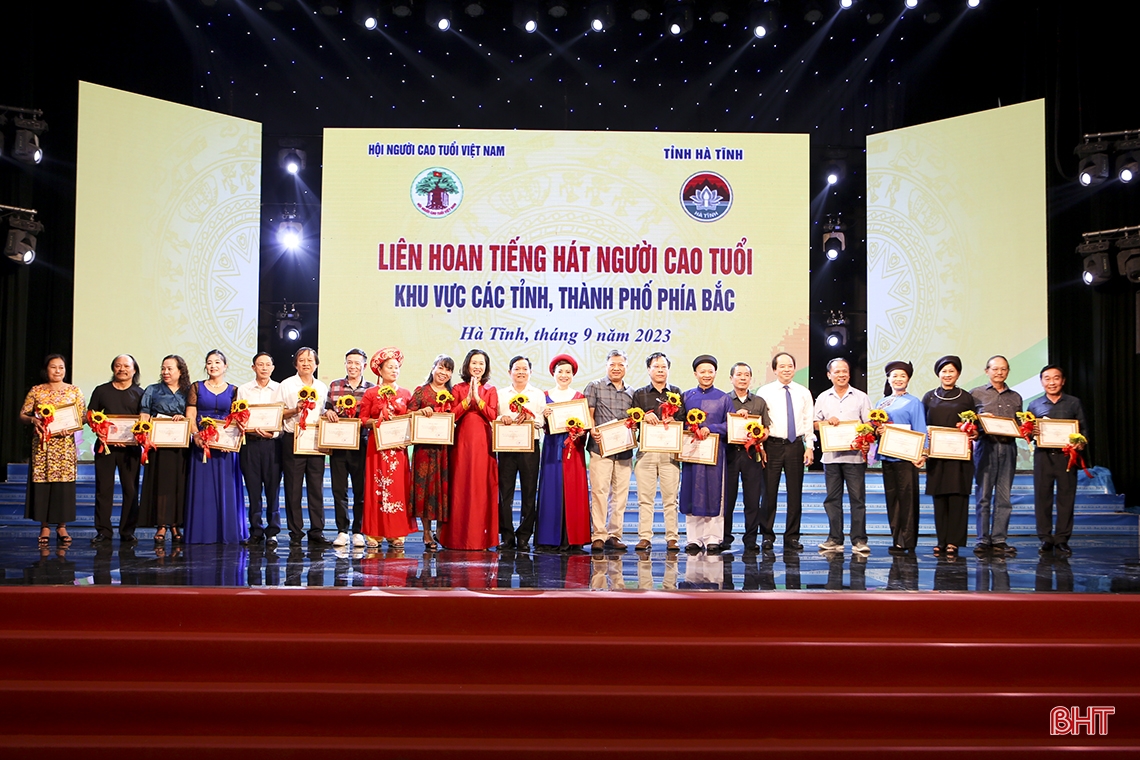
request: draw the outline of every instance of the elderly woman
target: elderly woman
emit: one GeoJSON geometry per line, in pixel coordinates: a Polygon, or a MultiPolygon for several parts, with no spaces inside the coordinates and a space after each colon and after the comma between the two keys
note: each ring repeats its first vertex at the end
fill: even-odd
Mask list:
{"type": "Polygon", "coordinates": [[[73,542],[65,524],[76,519],[76,486],[77,456],[73,432],[48,433],[48,424],[39,413],[40,408],[48,404],[55,409],[74,404],[77,418],[81,422],[86,414],[83,395],[78,387],[65,382],[66,368],[64,357],[60,354],[50,354],[44,361],[43,372],[46,382],[32,387],[26,397],[19,416],[21,422],[33,426],[35,430],[31,455],[31,468],[26,498],[25,517],[39,522],[41,527],[38,542],[41,547],[46,547],[50,539],[50,524],[56,525],[57,543],[64,548],[73,542]]]}
{"type": "MultiPolygon", "coordinates": [[[[406,447],[377,450],[375,446],[369,446],[366,456],[365,479],[366,487],[362,527],[367,547],[378,547],[381,540],[387,539],[391,548],[403,549],[405,537],[416,530],[412,507],[412,480],[406,447]]],[[[378,385],[366,390],[359,407],[359,416],[362,425],[376,426],[379,422],[407,413],[411,392],[396,385],[404,355],[396,347],[388,347],[376,352],[370,360],[370,368],[378,377],[378,385]]]]}
{"type": "MultiPolygon", "coordinates": [[[[932,458],[927,461],[926,494],[933,497],[935,526],[937,539],[933,554],[954,556],[967,539],[969,497],[972,490],[974,470],[972,459],[965,460],[932,458]]],[[[922,399],[928,426],[955,427],[960,423],[960,414],[967,411],[976,413],[976,405],[971,394],[956,385],[961,372],[961,360],[955,355],[946,355],[937,360],[934,369],[941,386],[928,392],[922,399]]]]}
{"type": "MultiPolygon", "coordinates": [[[[914,463],[881,455],[887,512],[892,535],[892,545],[888,550],[893,556],[916,551],[919,519],[919,470],[924,460],[914,463]]],[[[903,426],[915,431],[925,433],[926,429],[925,409],[919,399],[907,392],[914,367],[910,362],[892,361],[886,365],[886,382],[883,398],[875,405],[888,413],[888,423],[903,426]]]]}
{"type": "MultiPolygon", "coordinates": [[[[590,543],[589,494],[585,456],[585,435],[572,442],[568,441],[569,433],[551,433],[547,424],[546,436],[541,451],[540,478],[538,495],[536,545],[556,546],[564,550],[590,543]]],[[[549,368],[557,386],[546,392],[545,399],[548,404],[585,398],[582,393],[569,387],[578,369],[577,360],[566,354],[560,354],[551,361],[549,368]]],[[[552,411],[548,405],[543,412],[548,421],[552,411]]]]}
{"type": "MultiPolygon", "coordinates": [[[[158,543],[164,542],[169,531],[175,543],[182,541],[181,528],[184,522],[185,495],[189,448],[155,448],[149,452],[143,475],[139,517],[139,525],[143,527],[158,527],[153,539],[158,543]]],[[[185,418],[186,401],[191,385],[188,366],[180,355],[167,355],[162,361],[160,373],[161,382],[150,385],[144,390],[140,406],[142,420],[149,420],[155,417],[168,417],[177,421],[185,418]]]]}
{"type": "MultiPolygon", "coordinates": [[[[446,445],[417,444],[414,449],[413,460],[413,486],[412,495],[413,515],[421,520],[425,550],[438,551],[439,545],[432,530],[432,522],[442,523],[447,521],[450,510],[449,487],[449,451],[446,445]]],[[[441,354],[437,356],[425,383],[415,389],[407,408],[429,417],[436,411],[451,412],[451,379],[454,368],[454,360],[449,356],[441,354]]]]}

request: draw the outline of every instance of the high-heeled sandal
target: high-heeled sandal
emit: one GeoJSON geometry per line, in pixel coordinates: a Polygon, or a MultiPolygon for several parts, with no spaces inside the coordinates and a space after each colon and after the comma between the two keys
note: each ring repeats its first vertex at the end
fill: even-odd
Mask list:
{"type": "Polygon", "coordinates": [[[174,527],[171,528],[172,536],[172,541],[175,543],[183,543],[183,535],[181,531],[174,527]]]}
{"type": "Polygon", "coordinates": [[[45,547],[49,545],[50,539],[50,529],[46,528],[43,528],[38,538],[38,545],[41,547],[45,547]]]}
{"type": "Polygon", "coordinates": [[[59,529],[57,529],[56,534],[57,539],[57,543],[62,546],[69,546],[73,541],[72,537],[68,534],[64,533],[60,533],[59,529]]]}
{"type": "Polygon", "coordinates": [[[365,543],[366,547],[371,548],[375,548],[380,546],[380,541],[373,537],[365,534],[365,543]]]}
{"type": "Polygon", "coordinates": [[[166,528],[162,527],[155,533],[154,538],[155,543],[164,543],[166,536],[166,528]]]}
{"type": "Polygon", "coordinates": [[[434,534],[429,532],[425,538],[424,545],[426,551],[437,551],[439,548],[437,538],[434,534]]]}
{"type": "Polygon", "coordinates": [[[393,539],[389,539],[389,543],[391,547],[398,549],[403,549],[405,545],[405,539],[401,537],[393,539]]]}

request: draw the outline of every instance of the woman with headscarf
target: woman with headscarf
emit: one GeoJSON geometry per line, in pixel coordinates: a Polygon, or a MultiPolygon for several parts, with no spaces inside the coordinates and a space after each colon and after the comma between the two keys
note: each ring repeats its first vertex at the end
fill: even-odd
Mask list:
{"type": "Polygon", "coordinates": [[[461,366],[461,382],[453,387],[453,410],[456,421],[455,440],[449,459],[451,512],[448,521],[440,525],[439,542],[448,549],[487,550],[496,547],[499,542],[498,513],[498,465],[492,451],[491,422],[499,416],[498,390],[487,384],[491,368],[489,357],[483,350],[476,348],[468,352],[461,366]]]}
{"type": "MultiPolygon", "coordinates": [[[[540,476],[537,511],[536,546],[556,546],[564,551],[590,543],[589,494],[585,455],[586,435],[568,443],[569,433],[550,433],[547,428],[541,452],[540,476]]],[[[567,354],[560,354],[551,360],[549,370],[557,386],[545,393],[545,402],[549,404],[585,398],[582,393],[569,387],[578,369],[577,361],[567,354]]],[[[542,414],[548,420],[552,412],[548,405],[542,414]]]]}
{"type": "MultiPolygon", "coordinates": [[[[924,460],[915,463],[881,455],[884,488],[888,518],[892,536],[892,545],[888,551],[893,555],[901,555],[907,552],[914,553],[917,545],[919,518],[919,470],[924,460]]],[[[910,362],[892,361],[885,366],[886,380],[883,398],[875,405],[888,413],[888,423],[908,428],[917,432],[926,433],[925,409],[919,399],[907,392],[914,368],[910,362]]]]}
{"type": "MultiPolygon", "coordinates": [[[[402,549],[407,535],[415,531],[416,526],[412,511],[412,479],[406,447],[378,450],[371,444],[366,453],[364,514],[361,529],[368,547],[378,547],[381,540],[387,540],[391,548],[402,549]]],[[[360,403],[358,415],[362,425],[370,425],[374,428],[380,422],[407,413],[411,392],[396,385],[404,354],[396,347],[387,347],[376,352],[370,360],[370,369],[378,376],[378,384],[366,391],[360,403]]]]}
{"type": "MultiPolygon", "coordinates": [[[[935,526],[937,538],[934,554],[938,556],[955,556],[967,538],[969,496],[972,490],[974,470],[972,459],[966,460],[932,458],[927,462],[926,494],[933,497],[935,526]]],[[[934,426],[955,427],[960,423],[960,414],[967,411],[976,412],[976,405],[971,394],[956,385],[961,372],[961,360],[956,355],[946,355],[937,360],[934,369],[941,386],[928,392],[923,399],[927,423],[934,426]]]]}

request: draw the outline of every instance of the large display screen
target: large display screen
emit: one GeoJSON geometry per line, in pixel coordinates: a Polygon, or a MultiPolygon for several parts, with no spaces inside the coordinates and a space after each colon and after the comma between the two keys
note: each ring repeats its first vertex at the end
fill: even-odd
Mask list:
{"type": "Polygon", "coordinates": [[[482,347],[492,359],[491,384],[506,385],[505,363],[515,354],[530,357],[540,386],[552,356],[568,352],[581,363],[575,387],[602,376],[608,350],[619,348],[630,354],[629,383],[645,383],[645,357],[660,350],[673,359],[672,383],[692,388],[691,360],[701,354],[713,354],[720,363],[719,387],[728,388],[728,366],[739,360],[753,365],[755,386],[771,374],[769,360],[778,349],[793,352],[806,379],[809,299],[808,142],[807,135],[356,129],[327,129],[324,139],[320,292],[320,346],[328,362],[356,345],[370,352],[391,344],[405,354],[402,385],[422,384],[436,354],[450,354],[459,365],[469,348],[482,347]]]}

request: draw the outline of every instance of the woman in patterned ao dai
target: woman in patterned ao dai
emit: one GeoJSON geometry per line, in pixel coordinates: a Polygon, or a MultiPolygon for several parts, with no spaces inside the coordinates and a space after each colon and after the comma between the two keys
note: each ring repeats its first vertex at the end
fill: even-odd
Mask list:
{"type": "MultiPolygon", "coordinates": [[[[403,548],[405,537],[417,529],[411,506],[412,478],[406,447],[378,450],[370,444],[366,457],[365,483],[366,487],[362,529],[368,546],[375,547],[385,538],[393,548],[403,548]]],[[[390,347],[379,350],[370,360],[370,368],[378,377],[378,385],[366,391],[360,404],[359,415],[362,424],[375,426],[379,422],[407,413],[411,392],[396,385],[403,357],[400,349],[390,347]]]]}

